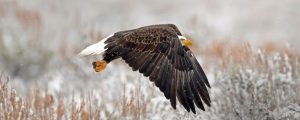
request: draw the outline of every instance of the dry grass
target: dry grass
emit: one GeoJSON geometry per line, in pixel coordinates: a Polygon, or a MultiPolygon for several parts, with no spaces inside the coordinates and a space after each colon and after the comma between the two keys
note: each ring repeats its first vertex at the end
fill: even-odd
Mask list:
{"type": "MultiPolygon", "coordinates": [[[[270,43],[262,45],[260,48],[255,48],[246,43],[236,43],[232,44],[218,43],[209,48],[205,49],[208,54],[207,58],[219,59],[220,63],[219,70],[215,72],[215,81],[212,85],[212,96],[213,106],[205,113],[220,119],[298,119],[297,114],[298,106],[300,106],[300,98],[298,94],[300,83],[300,66],[297,52],[293,49],[277,47],[270,43]],[[221,90],[222,92],[217,92],[221,90]]],[[[18,97],[17,92],[9,87],[8,81],[10,81],[10,78],[1,73],[0,90],[0,111],[2,111],[0,117],[6,120],[13,119],[36,119],[53,120],[70,119],[75,120],[80,119],[84,120],[113,119],[133,119],[135,120],[152,118],[147,114],[148,106],[149,98],[145,98],[144,94],[141,93],[141,86],[138,81],[136,89],[132,90],[129,97],[123,93],[123,98],[110,102],[113,103],[113,111],[109,111],[105,103],[101,103],[95,102],[93,96],[88,93],[82,96],[81,101],[76,101],[73,97],[70,101],[61,95],[54,95],[48,92],[48,85],[45,83],[45,89],[41,90],[38,83],[33,91],[27,93],[32,93],[24,97],[18,97]]],[[[186,118],[179,114],[178,118],[186,118]]],[[[196,116],[188,118],[198,118],[196,116]]]]}
{"type": "Polygon", "coordinates": [[[39,120],[37,119],[48,120],[60,120],[64,119],[79,120],[77,119],[86,120],[91,120],[110,119],[130,119],[137,120],[145,118],[146,108],[146,104],[143,98],[139,98],[140,94],[137,90],[133,91],[134,96],[128,97],[123,97],[120,101],[116,102],[114,109],[121,109],[121,113],[119,117],[117,117],[118,113],[109,113],[105,107],[98,105],[91,101],[91,96],[81,98],[80,102],[76,102],[73,97],[68,104],[65,99],[60,95],[53,97],[48,91],[46,86],[46,90],[41,90],[37,82],[36,87],[31,93],[33,93],[24,97],[18,97],[16,91],[9,87],[9,83],[10,79],[7,75],[1,74],[0,87],[0,119],[9,120],[26,119],[39,120]],[[101,113],[103,113],[104,111],[106,118],[101,117],[101,113]]]}
{"type": "Polygon", "coordinates": [[[73,99],[69,106],[65,103],[63,99],[59,96],[54,98],[51,94],[47,93],[47,90],[43,90],[44,92],[42,93],[38,85],[33,92],[33,99],[31,94],[24,98],[18,96],[14,89],[9,88],[8,83],[10,79],[1,73],[0,90],[0,119],[9,120],[16,120],[20,119],[21,120],[25,119],[40,120],[38,119],[47,120],[58,120],[71,118],[73,120],[77,120],[79,115],[82,120],[98,119],[100,118],[99,111],[99,106],[93,106],[97,110],[88,110],[85,104],[92,106],[92,104],[90,101],[86,103],[84,101],[80,103],[80,108],[76,108],[76,103],[73,99]]]}
{"type": "Polygon", "coordinates": [[[300,61],[299,59],[300,55],[297,49],[291,48],[277,44],[273,42],[267,42],[262,44],[258,47],[251,46],[248,42],[232,42],[216,41],[209,44],[208,47],[201,49],[205,55],[209,59],[214,59],[219,62],[219,67],[225,69],[229,68],[234,65],[246,66],[256,70],[263,71],[274,70],[272,68],[275,63],[278,64],[278,68],[279,72],[284,73],[291,72],[286,70],[286,68],[294,68],[290,70],[294,76],[294,77],[298,75],[299,71],[298,71],[298,65],[300,61]]]}
{"type": "Polygon", "coordinates": [[[224,114],[223,119],[266,119],[270,120],[275,119],[299,119],[296,113],[289,110],[286,110],[291,106],[300,106],[298,92],[300,88],[300,68],[299,53],[294,49],[286,47],[283,47],[274,43],[268,43],[261,45],[261,47],[256,48],[247,43],[235,43],[215,42],[210,47],[206,49],[209,57],[219,60],[219,70],[215,72],[216,79],[216,83],[214,87],[220,88],[222,92],[216,94],[215,105],[220,107],[216,111],[224,114]]]}

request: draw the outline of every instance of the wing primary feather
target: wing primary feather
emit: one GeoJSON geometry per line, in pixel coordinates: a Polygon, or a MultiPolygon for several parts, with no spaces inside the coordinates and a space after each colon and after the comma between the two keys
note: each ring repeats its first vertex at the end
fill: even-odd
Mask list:
{"type": "Polygon", "coordinates": [[[197,87],[197,89],[201,97],[205,104],[208,104],[206,105],[210,106],[210,102],[211,102],[207,89],[204,83],[200,80],[198,79],[200,79],[198,74],[196,73],[194,73],[194,79],[196,84],[195,84],[197,87]]]}
{"type": "MultiPolygon", "coordinates": [[[[161,66],[161,64],[156,64],[158,65],[154,65],[156,66],[152,68],[154,69],[150,72],[146,74],[149,74],[150,77],[149,77],[151,81],[153,81],[158,88],[159,86],[162,81],[160,80],[163,76],[164,73],[163,72],[164,68],[165,70],[164,66],[161,66]]],[[[160,59],[159,61],[161,61],[160,59]]],[[[152,66],[154,66],[153,64],[152,66]]],[[[146,72],[148,72],[147,70],[146,72]]],[[[161,89],[160,87],[159,89],[161,89]]]]}
{"type": "Polygon", "coordinates": [[[194,69],[201,75],[201,81],[202,79],[209,88],[210,88],[210,85],[206,76],[200,64],[199,64],[197,60],[191,52],[192,51],[188,51],[189,56],[191,61],[193,64],[194,69]]]}
{"type": "MultiPolygon", "coordinates": [[[[127,52],[129,53],[122,57],[126,57],[126,59],[124,59],[126,63],[131,63],[132,60],[133,60],[137,53],[137,51],[129,51],[131,52],[127,52]]],[[[129,64],[131,65],[133,64],[129,64]]]]}
{"type": "Polygon", "coordinates": [[[162,73],[161,77],[162,75],[161,79],[157,79],[157,81],[161,81],[157,84],[160,84],[158,85],[161,91],[165,93],[163,94],[165,94],[167,79],[167,75],[170,73],[166,72],[168,68],[168,67],[169,66],[165,65],[163,70],[164,71],[160,73],[162,73]]]}
{"type": "Polygon", "coordinates": [[[184,70],[184,75],[185,79],[184,88],[185,95],[187,96],[187,101],[189,106],[191,110],[194,114],[196,113],[195,111],[194,100],[193,102],[194,98],[194,94],[193,96],[192,91],[190,85],[191,79],[189,77],[189,72],[185,71],[184,70]]]}
{"type": "Polygon", "coordinates": [[[132,67],[133,72],[134,71],[138,70],[139,67],[137,63],[139,61],[138,57],[140,56],[137,56],[142,54],[138,54],[134,57],[133,57],[129,60],[127,61],[129,61],[128,64],[130,64],[132,67]]]}
{"type": "Polygon", "coordinates": [[[193,113],[196,114],[195,105],[194,104],[195,100],[194,102],[195,97],[192,90],[191,86],[191,82],[192,80],[190,76],[190,71],[185,71],[186,81],[186,90],[187,94],[188,98],[187,96],[189,104],[189,105],[193,113]]]}
{"type": "Polygon", "coordinates": [[[190,112],[190,108],[188,103],[187,101],[187,97],[186,99],[185,93],[183,88],[184,82],[184,77],[181,70],[180,72],[179,70],[179,78],[177,82],[178,82],[177,85],[178,85],[177,88],[177,92],[178,96],[177,96],[179,101],[184,107],[188,112],[190,112]]]}
{"type": "Polygon", "coordinates": [[[155,85],[159,87],[162,92],[164,92],[164,88],[160,87],[162,86],[160,85],[165,83],[165,78],[164,80],[165,75],[163,74],[166,74],[165,71],[166,68],[165,59],[163,56],[159,63],[162,65],[156,67],[160,67],[158,74],[158,75],[155,81],[155,85]]]}
{"type": "Polygon", "coordinates": [[[157,52],[155,57],[153,57],[154,59],[150,64],[148,69],[147,69],[144,74],[147,78],[155,69],[155,67],[156,67],[158,62],[161,57],[163,57],[163,54],[162,53],[158,53],[157,55],[157,52]]]}
{"type": "Polygon", "coordinates": [[[177,83],[176,85],[177,81],[177,71],[172,65],[172,80],[171,84],[170,97],[170,101],[173,108],[176,109],[176,93],[177,89],[176,91],[177,87],[177,83]]]}
{"type": "Polygon", "coordinates": [[[198,91],[195,86],[196,84],[194,80],[193,79],[190,83],[191,89],[193,93],[195,98],[194,101],[198,108],[203,109],[201,110],[205,111],[205,109],[201,100],[200,95],[199,97],[200,92],[199,94],[198,91]]]}
{"type": "Polygon", "coordinates": [[[149,61],[150,63],[155,54],[153,53],[148,52],[143,55],[145,55],[144,58],[143,58],[139,61],[141,62],[139,66],[139,69],[142,74],[141,70],[144,65],[148,64],[149,61]]]}
{"type": "Polygon", "coordinates": [[[170,92],[172,84],[173,78],[172,79],[173,74],[172,76],[173,73],[172,70],[171,66],[172,67],[170,63],[169,62],[171,61],[167,61],[168,65],[167,64],[168,68],[167,70],[167,74],[166,78],[167,76],[166,82],[166,86],[165,84],[166,89],[165,90],[165,94],[164,94],[167,99],[170,99],[170,93],[172,92],[170,92]]]}
{"type": "Polygon", "coordinates": [[[163,85],[162,83],[160,87],[163,89],[165,97],[168,99],[171,97],[169,97],[170,95],[170,90],[169,92],[170,88],[170,81],[171,83],[170,76],[170,72],[171,74],[170,70],[170,66],[168,62],[168,60],[166,60],[165,64],[165,68],[163,78],[163,82],[164,80],[163,85]]]}
{"type": "Polygon", "coordinates": [[[140,69],[148,58],[148,56],[152,53],[141,53],[139,57],[136,59],[139,60],[135,62],[137,63],[135,63],[138,67],[138,69],[140,69]]]}
{"type": "Polygon", "coordinates": [[[144,63],[140,69],[139,68],[139,72],[144,74],[147,69],[152,61],[153,57],[155,54],[151,54],[149,55],[148,55],[144,63]]]}

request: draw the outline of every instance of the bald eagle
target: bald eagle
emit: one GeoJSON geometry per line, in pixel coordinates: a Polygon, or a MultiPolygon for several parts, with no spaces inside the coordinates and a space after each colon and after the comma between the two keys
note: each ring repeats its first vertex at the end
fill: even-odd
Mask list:
{"type": "Polygon", "coordinates": [[[183,37],[181,33],[174,24],[161,24],[155,25],[146,26],[135,29],[117,32],[105,38],[97,43],[87,47],[78,54],[82,56],[87,55],[103,54],[103,59],[92,63],[93,67],[97,73],[105,69],[107,64],[116,59],[121,58],[131,67],[133,71],[138,71],[146,77],[149,77],[150,81],[154,82],[157,87],[163,92],[165,97],[170,100],[172,107],[176,110],[176,98],[181,103],[188,112],[196,113],[195,109],[195,105],[199,108],[205,111],[203,101],[207,106],[211,106],[211,102],[207,88],[210,87],[208,80],[202,68],[188,46],[192,46],[192,42],[185,37],[183,37]]]}

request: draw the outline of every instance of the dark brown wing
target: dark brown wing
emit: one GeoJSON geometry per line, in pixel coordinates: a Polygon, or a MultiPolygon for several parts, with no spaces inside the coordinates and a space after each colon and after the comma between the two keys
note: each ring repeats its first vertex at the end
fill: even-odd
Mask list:
{"type": "Polygon", "coordinates": [[[181,104],[184,106],[187,111],[191,111],[195,113],[195,104],[199,109],[205,110],[202,101],[209,106],[211,102],[208,91],[206,86],[210,87],[207,79],[200,65],[189,49],[189,48],[182,46],[178,38],[177,34],[173,30],[168,28],[164,29],[158,27],[158,28],[145,29],[141,29],[135,30],[118,33],[117,32],[113,38],[108,40],[107,45],[107,51],[112,53],[113,52],[117,53],[129,66],[133,68],[134,71],[137,70],[145,76],[150,78],[151,81],[155,82],[155,84],[164,94],[167,99],[170,99],[171,104],[174,109],[176,109],[176,96],[181,104]]]}

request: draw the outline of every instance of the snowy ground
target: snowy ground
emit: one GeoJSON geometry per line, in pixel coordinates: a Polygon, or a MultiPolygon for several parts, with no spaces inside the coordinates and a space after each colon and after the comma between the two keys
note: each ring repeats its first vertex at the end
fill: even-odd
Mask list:
{"type": "Polygon", "coordinates": [[[56,97],[62,95],[66,101],[71,100],[73,96],[78,103],[88,96],[96,103],[103,106],[101,113],[101,118],[106,119],[134,119],[133,115],[128,115],[124,117],[122,107],[133,100],[139,112],[144,110],[142,118],[147,119],[193,119],[197,118],[210,119],[300,119],[299,111],[300,99],[298,92],[300,88],[300,72],[299,57],[300,34],[300,2],[296,0],[280,1],[282,0],[248,1],[232,0],[228,1],[216,0],[199,0],[189,1],[169,0],[165,1],[157,0],[150,1],[130,0],[112,0],[108,1],[102,0],[54,0],[42,1],[34,0],[18,1],[0,0],[0,70],[12,77],[8,84],[16,90],[18,95],[24,97],[35,88],[37,82],[42,90],[48,85],[48,92],[56,97]],[[173,110],[170,104],[153,84],[148,79],[133,71],[120,59],[110,64],[104,72],[95,74],[90,63],[101,56],[85,57],[78,57],[77,53],[86,46],[114,32],[157,23],[172,23],[177,25],[182,32],[197,44],[192,50],[198,55],[198,59],[204,68],[212,85],[210,91],[212,99],[212,107],[203,112],[199,110],[197,116],[186,112],[180,105],[177,110],[173,110]]]}

